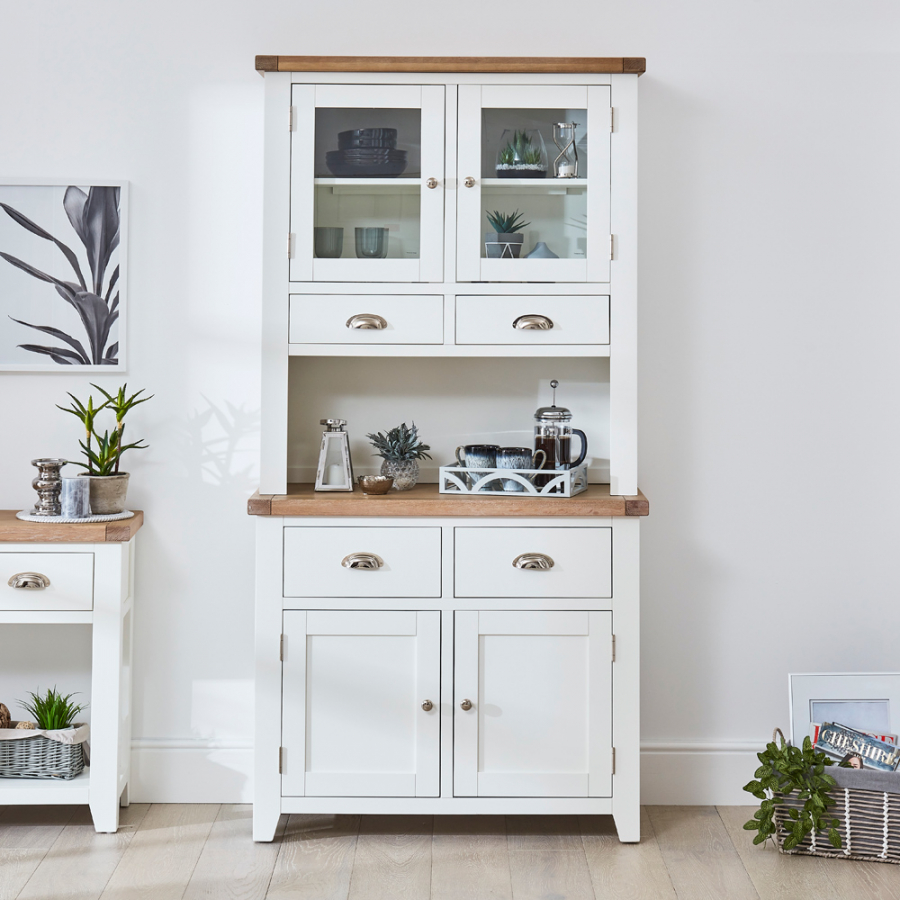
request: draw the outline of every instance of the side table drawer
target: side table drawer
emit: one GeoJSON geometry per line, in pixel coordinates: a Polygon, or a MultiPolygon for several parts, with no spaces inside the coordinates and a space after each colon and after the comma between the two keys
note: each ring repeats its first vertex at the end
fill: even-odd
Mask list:
{"type": "Polygon", "coordinates": [[[610,341],[609,330],[609,296],[579,296],[456,296],[456,343],[462,345],[518,345],[531,346],[554,345],[608,345],[610,341]],[[514,323],[524,316],[540,316],[550,328],[517,328],[514,323]]]}
{"type": "Polygon", "coordinates": [[[300,295],[290,296],[289,343],[372,345],[411,344],[441,344],[443,340],[443,297],[438,295],[300,295]],[[354,316],[379,317],[366,323],[357,317],[356,324],[383,324],[382,327],[354,327],[354,316]]]}
{"type": "Polygon", "coordinates": [[[459,527],[455,529],[455,596],[493,598],[608,598],[612,596],[612,529],[607,527],[485,527],[475,528],[459,527]],[[516,559],[525,554],[540,555],[553,564],[547,569],[519,568],[514,564],[516,559]]]}
{"type": "MultiPolygon", "coordinates": [[[[12,611],[90,611],[93,607],[94,558],[93,553],[43,552],[9,553],[0,551],[0,609],[12,611]],[[17,576],[25,576],[29,573],[42,576],[50,582],[46,587],[38,589],[11,586],[9,582],[17,576]]],[[[37,579],[20,577],[19,581],[33,582],[37,579]]]]}
{"type": "Polygon", "coordinates": [[[437,527],[341,527],[292,526],[284,528],[284,597],[380,598],[385,597],[439,597],[441,593],[441,529],[437,527]],[[378,558],[370,569],[364,561],[355,567],[345,566],[344,561],[357,553],[378,558]]]}

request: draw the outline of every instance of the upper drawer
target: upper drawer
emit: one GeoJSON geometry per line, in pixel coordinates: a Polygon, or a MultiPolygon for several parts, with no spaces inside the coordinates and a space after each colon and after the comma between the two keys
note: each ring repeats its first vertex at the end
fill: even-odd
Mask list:
{"type": "Polygon", "coordinates": [[[612,596],[611,562],[612,544],[612,529],[607,527],[485,527],[477,528],[457,527],[455,531],[455,593],[456,597],[513,598],[608,598],[612,596]],[[545,569],[518,568],[515,564],[516,559],[525,554],[540,554],[553,564],[545,569]]]}
{"type": "Polygon", "coordinates": [[[534,345],[609,344],[609,296],[482,296],[456,296],[456,344],[534,345]],[[541,316],[550,327],[542,328],[527,328],[517,327],[528,323],[522,317],[541,316]]]}
{"type": "Polygon", "coordinates": [[[47,611],[91,611],[93,606],[94,557],[92,553],[47,552],[19,553],[0,552],[0,609],[22,611],[42,610],[47,611]],[[40,579],[24,577],[31,573],[50,581],[47,586],[39,589],[12,586],[8,583],[18,574],[20,583],[34,583],[40,579]]]}
{"type": "Polygon", "coordinates": [[[291,527],[284,528],[284,597],[333,597],[350,598],[381,597],[439,597],[441,593],[441,529],[437,527],[291,527]],[[376,568],[348,568],[342,562],[354,554],[375,555],[382,564],[376,568]]]}
{"type": "Polygon", "coordinates": [[[443,340],[443,297],[438,295],[290,295],[289,343],[390,345],[395,344],[441,344],[443,340]]]}

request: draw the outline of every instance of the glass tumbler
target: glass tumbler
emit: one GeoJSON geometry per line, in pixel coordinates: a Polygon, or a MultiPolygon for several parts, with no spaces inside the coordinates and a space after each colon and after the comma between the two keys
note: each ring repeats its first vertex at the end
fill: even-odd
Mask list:
{"type": "Polygon", "coordinates": [[[316,226],[314,230],[314,254],[316,258],[340,258],[343,250],[343,227],[322,227],[316,226]]]}
{"type": "Polygon", "coordinates": [[[357,258],[376,259],[386,258],[388,245],[388,229],[380,227],[356,227],[355,232],[355,243],[357,258]]]}

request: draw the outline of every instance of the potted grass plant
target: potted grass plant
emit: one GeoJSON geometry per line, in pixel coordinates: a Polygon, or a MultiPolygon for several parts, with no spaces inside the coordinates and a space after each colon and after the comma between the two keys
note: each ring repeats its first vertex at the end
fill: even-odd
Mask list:
{"type": "Polygon", "coordinates": [[[373,455],[382,457],[381,475],[394,477],[393,490],[408,490],[416,485],[419,474],[418,460],[432,458],[426,451],[431,449],[429,445],[423,443],[419,440],[417,427],[413,421],[411,428],[404,423],[390,430],[385,434],[379,433],[366,435],[377,452],[373,455]]]}
{"type": "Polygon", "coordinates": [[[495,169],[498,178],[545,178],[548,170],[548,159],[544,142],[540,130],[508,129],[503,132],[495,169]]]}
{"type": "Polygon", "coordinates": [[[129,477],[129,473],[120,470],[121,457],[127,450],[148,448],[141,440],[125,444],[125,419],[128,412],[136,406],[151,399],[153,395],[141,398],[142,390],[127,396],[127,384],[119,388],[116,394],[111,394],[97,385],[91,384],[105,399],[96,407],[91,394],[86,404],[68,392],[73,404],[69,407],[56,407],[73,415],[81,421],[84,428],[85,439],[79,441],[82,453],[87,461],[74,463],[85,469],[81,476],[90,479],[90,494],[91,512],[95,515],[117,514],[124,511],[129,477]],[[111,432],[108,428],[101,434],[96,423],[97,415],[107,409],[114,414],[115,425],[111,432]]]}
{"type": "Polygon", "coordinates": [[[524,240],[523,229],[532,223],[521,221],[523,215],[517,210],[511,214],[495,211],[485,214],[494,231],[485,233],[485,248],[487,258],[519,258],[524,240]]]}

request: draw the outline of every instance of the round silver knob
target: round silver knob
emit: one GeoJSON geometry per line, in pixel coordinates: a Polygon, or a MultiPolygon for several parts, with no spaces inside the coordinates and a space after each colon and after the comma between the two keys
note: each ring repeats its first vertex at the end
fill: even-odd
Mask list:
{"type": "Polygon", "coordinates": [[[554,560],[546,554],[536,553],[525,553],[516,557],[511,565],[520,569],[541,570],[549,570],[555,565],[554,560]]]}
{"type": "Polygon", "coordinates": [[[383,559],[376,554],[360,552],[350,554],[343,559],[341,565],[346,568],[355,569],[377,569],[383,567],[384,564],[383,559]]]}
{"type": "Polygon", "coordinates": [[[46,589],[50,584],[50,579],[46,576],[40,573],[30,572],[23,572],[12,575],[7,584],[14,589],[35,590],[46,589]]]}
{"type": "Polygon", "coordinates": [[[554,326],[553,322],[548,316],[533,314],[529,314],[520,316],[513,321],[512,328],[519,330],[551,330],[554,326]]]}
{"type": "Polygon", "coordinates": [[[426,186],[430,189],[435,189],[438,185],[438,180],[433,177],[429,177],[426,182],[426,186]]]}
{"type": "Polygon", "coordinates": [[[465,187],[470,188],[474,187],[476,182],[475,177],[469,176],[464,179],[464,183],[465,187]]]}
{"type": "Polygon", "coordinates": [[[464,699],[460,704],[461,709],[465,711],[471,710],[473,706],[472,702],[468,699],[464,699]]]}
{"type": "Polygon", "coordinates": [[[384,318],[376,314],[356,314],[346,321],[346,327],[349,329],[364,330],[381,330],[387,328],[387,323],[384,318]]]}
{"type": "Polygon", "coordinates": [[[421,705],[423,710],[427,712],[432,710],[434,705],[433,705],[432,701],[426,699],[421,705]]]}

